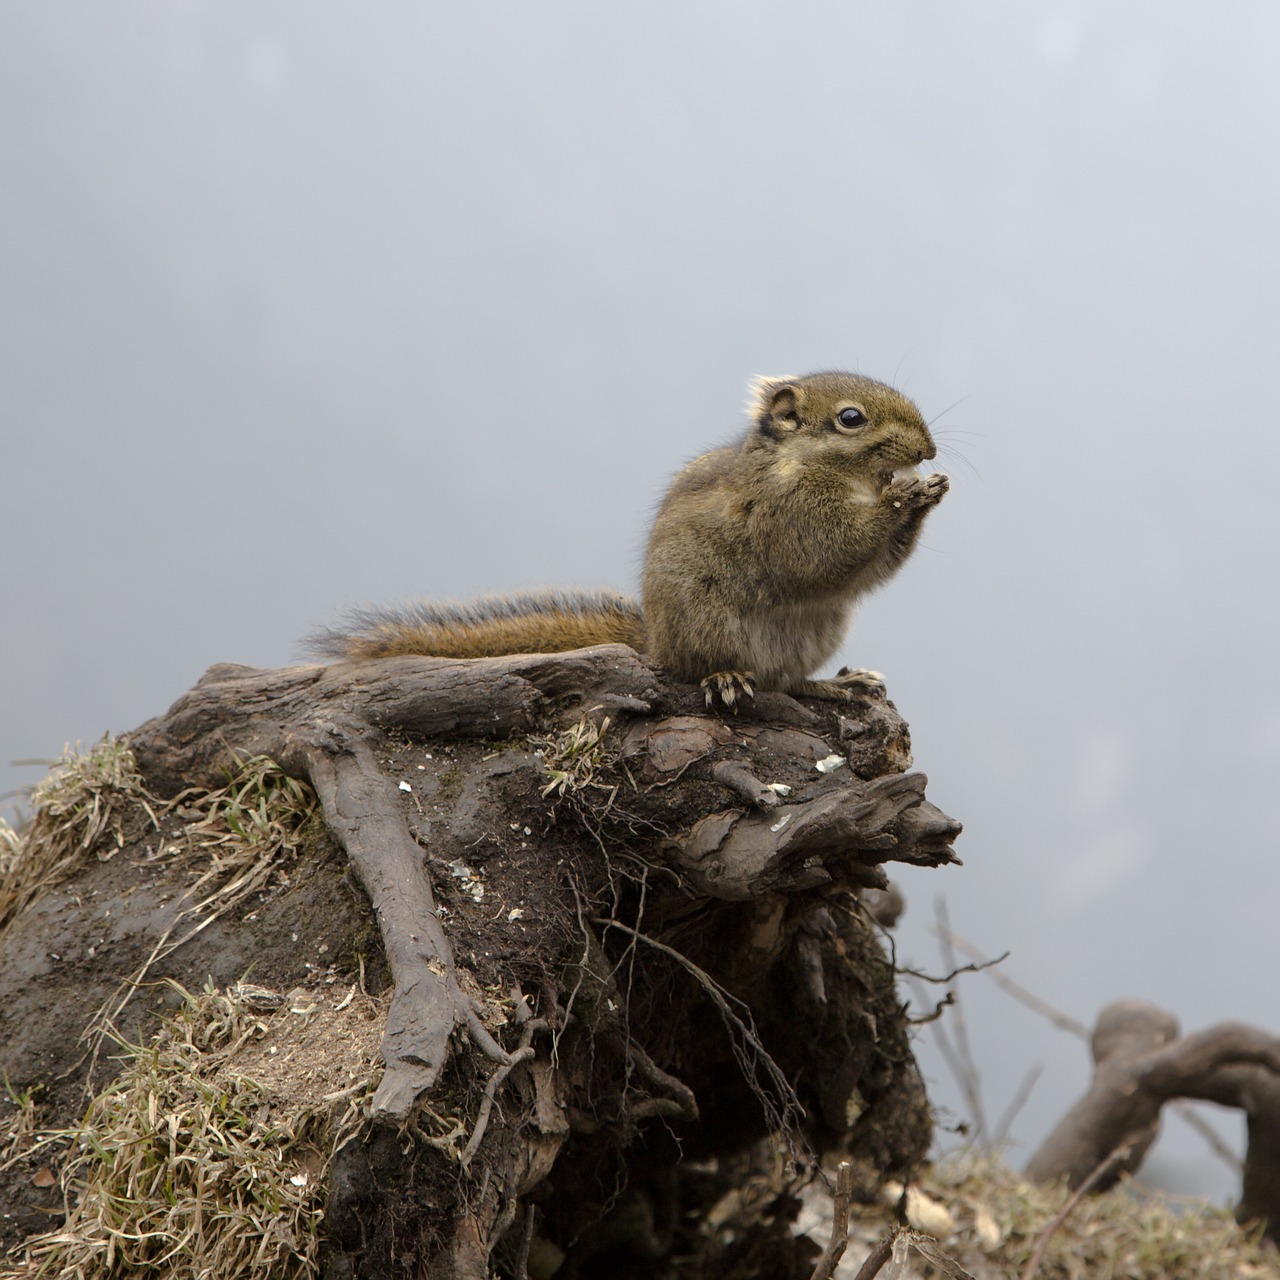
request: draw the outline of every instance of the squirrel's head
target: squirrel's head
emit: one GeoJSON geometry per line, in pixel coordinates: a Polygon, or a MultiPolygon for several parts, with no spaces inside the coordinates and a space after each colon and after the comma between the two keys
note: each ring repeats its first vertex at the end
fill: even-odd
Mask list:
{"type": "Polygon", "coordinates": [[[761,444],[802,461],[821,461],[856,471],[869,479],[885,484],[895,471],[936,457],[936,447],[924,419],[913,402],[889,386],[857,374],[833,371],[794,377],[759,377],[750,385],[752,431],[761,444]]]}

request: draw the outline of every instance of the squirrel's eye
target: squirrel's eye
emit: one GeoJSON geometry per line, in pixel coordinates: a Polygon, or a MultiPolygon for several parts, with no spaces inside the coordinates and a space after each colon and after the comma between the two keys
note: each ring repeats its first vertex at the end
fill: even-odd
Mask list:
{"type": "Polygon", "coordinates": [[[838,412],[837,421],[840,426],[846,428],[855,428],[865,424],[868,420],[865,414],[860,410],[854,407],[848,407],[838,412]]]}

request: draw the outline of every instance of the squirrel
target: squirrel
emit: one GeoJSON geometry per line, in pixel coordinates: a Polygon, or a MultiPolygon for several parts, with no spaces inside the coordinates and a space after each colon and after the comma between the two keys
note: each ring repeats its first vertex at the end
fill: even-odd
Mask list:
{"type": "Polygon", "coordinates": [[[849,372],[819,372],[797,377],[761,377],[752,382],[748,430],[737,443],[701,454],[676,475],[658,509],[647,544],[641,601],[610,592],[539,592],[489,598],[462,605],[425,602],[401,608],[353,611],[339,628],[313,635],[310,648],[324,656],[361,659],[410,654],[463,658],[565,650],[607,642],[626,643],[681,680],[700,682],[710,706],[718,697],[727,707],[760,689],[842,701],[883,688],[879,673],[847,669],[831,680],[810,678],[843,641],[855,600],[889,578],[912,552],[926,516],[950,488],[946,474],[919,475],[914,468],[938,451],[915,403],[885,384],[849,372]]]}

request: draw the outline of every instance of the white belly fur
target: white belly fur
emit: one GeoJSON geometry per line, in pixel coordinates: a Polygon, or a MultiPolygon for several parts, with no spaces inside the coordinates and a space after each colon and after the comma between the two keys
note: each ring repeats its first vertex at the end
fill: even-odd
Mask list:
{"type": "Polygon", "coordinates": [[[766,613],[753,614],[748,622],[753,651],[749,664],[763,689],[786,689],[794,687],[807,678],[832,656],[841,643],[848,628],[850,607],[848,602],[827,600],[781,606],[766,613]]]}

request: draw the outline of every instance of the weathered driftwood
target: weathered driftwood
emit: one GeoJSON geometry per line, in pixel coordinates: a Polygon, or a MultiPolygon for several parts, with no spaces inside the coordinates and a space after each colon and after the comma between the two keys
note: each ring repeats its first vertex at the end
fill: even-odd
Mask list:
{"type": "Polygon", "coordinates": [[[1235,1213],[1239,1222],[1263,1221],[1270,1235],[1280,1234],[1280,1038],[1242,1023],[1224,1023],[1179,1038],[1178,1021],[1172,1014],[1141,1001],[1129,1000],[1112,1003],[1101,1011],[1091,1040],[1096,1072],[1088,1092],[1070,1109],[1032,1157],[1025,1172],[1035,1182],[1063,1180],[1076,1187],[1120,1147],[1129,1153],[1113,1163],[1109,1175],[1095,1184],[1099,1191],[1138,1167],[1157,1134],[1164,1103],[1180,1098],[1207,1100],[1244,1110],[1248,1125],[1248,1145],[1244,1163],[1242,1196],[1235,1213]]]}
{"type": "MultiPolygon", "coordinates": [[[[548,1237],[573,1241],[578,1260],[624,1246],[652,1257],[670,1247],[679,1146],[666,1126],[680,1125],[685,1149],[729,1159],[771,1128],[787,1128],[800,1148],[851,1151],[865,1179],[908,1170],[929,1144],[928,1114],[889,967],[857,894],[887,886],[882,863],[948,864],[960,826],[925,799],[925,777],[911,772],[907,728],[882,695],[837,707],[763,693],[736,714],[707,713],[698,689],[670,684],[627,647],[610,645],[565,654],[468,660],[404,658],[276,670],[216,666],[167,712],[129,736],[140,769],[158,792],[218,783],[235,756],[266,755],[316,789],[327,825],[372,901],[393,981],[376,1115],[410,1125],[467,1039],[487,1071],[478,1110],[460,1162],[487,1159],[483,1177],[433,1220],[428,1275],[485,1274],[498,1241],[533,1237],[527,1193],[542,1185],[548,1237]],[[506,897],[497,909],[453,898],[446,916],[437,897],[486,857],[494,879],[526,872],[548,888],[536,922],[506,897]],[[525,924],[542,927],[545,946],[519,952],[529,995],[513,987],[518,1026],[496,1027],[480,988],[506,987],[525,924]],[[403,743],[450,744],[416,756],[415,773],[397,780],[386,764],[403,743]],[[648,1121],[643,1160],[620,1179],[617,1152],[648,1121]],[[515,1090],[520,1117],[505,1121],[499,1095],[515,1090]],[[569,1140],[579,1156],[555,1164],[569,1140]]],[[[329,1228],[349,1258],[366,1256],[371,1220],[393,1211],[370,1187],[411,1185],[404,1149],[391,1128],[339,1157],[330,1198],[329,1228]]]]}

